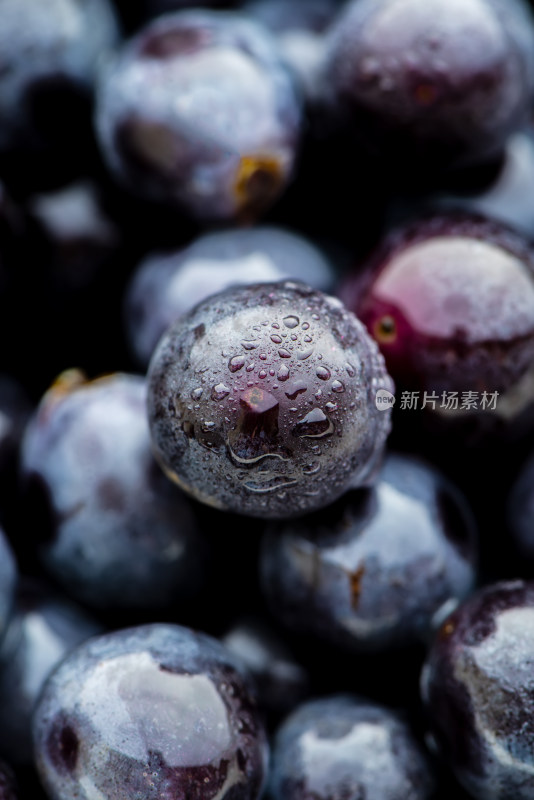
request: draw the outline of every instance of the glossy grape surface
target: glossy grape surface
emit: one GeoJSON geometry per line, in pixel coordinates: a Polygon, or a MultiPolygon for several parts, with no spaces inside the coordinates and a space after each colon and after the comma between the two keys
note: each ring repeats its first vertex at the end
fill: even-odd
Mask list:
{"type": "Polygon", "coordinates": [[[122,800],[127,797],[148,800],[187,797],[196,800],[256,800],[263,786],[267,744],[253,699],[229,651],[210,637],[173,625],[152,625],[128,629],[90,640],[68,657],[49,679],[34,715],[34,736],[39,773],[52,800],[93,800],[95,795],[106,800],[122,800]]]}
{"type": "Polygon", "coordinates": [[[221,12],[195,10],[166,15],[152,22],[131,41],[107,70],[100,83],[97,106],[97,128],[104,156],[113,172],[137,194],[172,205],[179,205],[199,220],[253,220],[273,203],[290,178],[300,134],[301,111],[297,91],[272,39],[253,21],[221,12]]]}
{"type": "Polygon", "coordinates": [[[284,641],[277,636],[275,631],[259,621],[252,618],[238,621],[224,636],[223,642],[245,665],[253,681],[257,692],[259,705],[268,716],[274,717],[287,714],[294,709],[307,694],[309,689],[309,679],[304,667],[297,662],[284,641]]]}
{"type": "Polygon", "coordinates": [[[325,699],[312,701],[302,706],[285,721],[277,733],[274,745],[270,783],[271,797],[275,800],[329,800],[340,798],[359,800],[427,800],[433,796],[433,779],[424,755],[405,722],[388,710],[376,704],[351,696],[338,695],[325,699]]]}
{"type": "Polygon", "coordinates": [[[474,412],[463,408],[464,392],[475,392],[479,402],[486,391],[486,428],[504,427],[527,413],[534,399],[532,388],[532,365],[534,357],[534,252],[528,240],[496,222],[473,216],[445,215],[424,219],[393,233],[371,259],[362,274],[350,277],[341,293],[348,306],[356,312],[378,342],[398,388],[433,395],[435,404],[427,403],[427,411],[446,425],[474,412]],[[444,394],[456,393],[455,408],[440,414],[444,394]],[[500,395],[491,409],[490,395],[500,395]]]}
{"type": "Polygon", "coordinates": [[[313,100],[317,92],[319,77],[326,49],[326,32],[340,12],[342,4],[337,0],[260,0],[250,0],[244,4],[243,10],[271,30],[276,36],[285,58],[300,80],[308,100],[313,100]]]}
{"type": "Polygon", "coordinates": [[[445,604],[455,604],[469,593],[475,583],[476,541],[473,517],[462,495],[434,469],[415,459],[404,456],[389,455],[373,489],[348,494],[334,505],[321,512],[294,522],[277,524],[264,538],[261,557],[261,581],[270,608],[283,624],[297,631],[310,633],[322,640],[336,643],[350,650],[379,652],[395,646],[404,646],[426,639],[432,631],[433,618],[445,604]]]}
{"type": "Polygon", "coordinates": [[[0,704],[2,711],[0,718],[0,751],[13,764],[33,764],[33,748],[31,728],[31,719],[34,707],[47,677],[56,665],[78,644],[101,631],[101,627],[77,606],[37,585],[26,580],[19,589],[14,615],[0,649],[0,704]]]}
{"type": "Polygon", "coordinates": [[[355,137],[361,136],[397,169],[431,166],[436,169],[482,160],[498,152],[508,137],[526,117],[534,84],[534,25],[527,4],[519,0],[440,0],[428,3],[423,0],[352,0],[333,30],[323,73],[325,101],[336,107],[340,116],[348,120],[355,130],[355,137]]]}
{"type": "Polygon", "coordinates": [[[202,502],[217,508],[254,516],[276,518],[296,516],[331,503],[351,487],[361,486],[372,480],[389,430],[389,408],[379,409],[378,392],[394,390],[378,350],[358,320],[335,299],[300,284],[289,282],[236,288],[211,297],[173,325],[161,341],[151,361],[148,379],[149,422],[156,455],[167,475],[202,502]]]}
{"type": "Polygon", "coordinates": [[[533,758],[533,690],[532,665],[534,658],[534,586],[530,583],[516,581],[495,584],[480,591],[448,617],[440,628],[422,674],[422,692],[436,742],[459,779],[473,797],[484,800],[490,797],[499,800],[530,800],[534,795],[533,758]]]}
{"type": "Polygon", "coordinates": [[[0,77],[0,148],[40,143],[43,135],[47,135],[53,126],[68,125],[65,119],[51,119],[60,110],[53,103],[69,103],[72,114],[72,92],[92,92],[99,60],[111,52],[118,40],[118,29],[112,5],[106,0],[47,0],[46,4],[38,0],[3,0],[0,9],[0,49],[2,53],[2,71],[0,77]]]}
{"type": "Polygon", "coordinates": [[[149,256],[139,267],[130,284],[125,311],[129,342],[140,364],[146,367],[159,340],[169,326],[198,303],[213,294],[231,286],[283,280],[289,278],[302,281],[315,288],[326,290],[333,286],[334,276],[331,266],[321,252],[305,239],[282,229],[267,227],[257,227],[207,234],[200,237],[185,249],[170,254],[149,256]]]}
{"type": "Polygon", "coordinates": [[[89,382],[74,370],[62,376],[45,395],[25,434],[22,455],[22,479],[29,509],[35,514],[34,531],[46,569],[75,597],[91,606],[101,608],[161,608],[170,603],[184,600],[201,587],[203,579],[203,540],[191,502],[164,478],[152,456],[145,408],[146,388],[142,377],[120,374],[89,382]]]}

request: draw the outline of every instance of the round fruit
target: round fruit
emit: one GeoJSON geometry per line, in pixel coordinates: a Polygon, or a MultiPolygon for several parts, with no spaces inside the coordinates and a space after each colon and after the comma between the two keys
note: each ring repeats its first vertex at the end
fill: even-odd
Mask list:
{"type": "Polygon", "coordinates": [[[191,596],[203,583],[204,542],[194,509],[188,498],[165,479],[152,456],[146,413],[146,387],[144,379],[138,376],[117,374],[89,382],[76,370],[62,375],[45,395],[26,431],[22,449],[22,480],[30,515],[34,515],[31,528],[39,545],[40,555],[48,571],[74,596],[88,605],[99,608],[160,608],[191,596]]]}
{"type": "Polygon", "coordinates": [[[431,166],[438,169],[479,161],[498,153],[511,133],[527,118],[534,86],[534,25],[528,6],[520,0],[397,0],[353,0],[341,16],[332,33],[324,69],[323,94],[360,137],[391,160],[393,168],[431,166]]]}
{"type": "Polygon", "coordinates": [[[288,282],[235,288],[211,297],[177,322],[165,334],[152,359],[149,373],[148,412],[155,453],[167,475],[199,500],[217,508],[254,516],[277,518],[297,516],[329,504],[349,489],[369,483],[380,461],[390,426],[390,407],[378,401],[390,398],[393,386],[377,348],[359,321],[338,300],[299,284],[288,282]]]}
{"type": "Polygon", "coordinates": [[[476,546],[474,519],[462,495],[436,469],[408,456],[388,455],[374,488],[364,491],[349,493],[334,505],[312,516],[274,526],[264,538],[261,559],[261,573],[263,588],[272,613],[293,630],[310,633],[322,640],[333,642],[349,650],[379,652],[424,641],[432,631],[433,619],[443,606],[457,603],[472,590],[475,580],[476,546]]]}
{"type": "Polygon", "coordinates": [[[33,749],[31,727],[31,719],[34,707],[44,684],[52,669],[77,645],[101,631],[101,627],[78,607],[61,597],[53,595],[43,587],[26,580],[19,589],[15,611],[0,650],[0,703],[2,710],[0,721],[0,752],[13,764],[31,765],[33,761],[33,749]]]}
{"type": "Polygon", "coordinates": [[[203,220],[254,219],[274,202],[291,177],[301,124],[300,101],[288,71],[268,33],[249,19],[228,13],[197,10],[180,12],[156,19],[135,37],[103,74],[97,100],[97,128],[104,156],[115,174],[135,192],[149,198],[187,209],[189,214],[203,220]]]}
{"type": "Polygon", "coordinates": [[[534,400],[532,387],[534,370],[534,251],[529,241],[499,223],[475,216],[444,215],[427,218],[394,232],[374,255],[365,269],[347,281],[341,294],[347,304],[362,320],[378,343],[398,389],[419,393],[419,409],[425,409],[441,427],[478,417],[485,430],[509,427],[523,416],[529,424],[529,410],[534,400]]]}
{"type": "Polygon", "coordinates": [[[47,0],[46,4],[37,0],[4,0],[0,5],[0,50],[2,54],[2,66],[0,74],[0,149],[28,144],[40,144],[43,136],[48,140],[52,128],[71,128],[77,105],[73,101],[75,93],[91,95],[99,60],[111,51],[118,39],[117,23],[110,0],[47,0]]]}
{"type": "Polygon", "coordinates": [[[141,265],[133,277],[126,298],[126,321],[129,341],[139,363],[146,367],[159,340],[168,327],[183,314],[189,311],[198,303],[213,294],[234,285],[276,281],[287,279],[301,280],[313,287],[324,290],[330,288],[334,281],[333,269],[321,252],[305,239],[282,229],[258,226],[250,229],[241,229],[205,234],[184,249],[164,255],[151,255],[141,265]]]}
{"type": "Polygon", "coordinates": [[[47,791],[54,800],[92,800],[97,796],[112,800],[127,798],[193,798],[203,800],[230,797],[236,800],[256,800],[262,791],[267,751],[265,737],[252,696],[229,651],[212,638],[174,625],[151,625],[119,631],[89,640],[63,661],[47,683],[34,714],[34,736],[38,770],[47,791]]]}
{"type": "Polygon", "coordinates": [[[496,800],[530,800],[534,795],[534,774],[532,769],[534,696],[532,665],[534,661],[534,584],[516,581],[489,586],[472,597],[444,621],[437,635],[422,674],[422,692],[437,745],[462,783],[473,797],[484,800],[490,797],[496,800]]]}
{"type": "Polygon", "coordinates": [[[424,755],[405,722],[394,713],[376,704],[351,696],[337,695],[330,698],[312,701],[303,705],[284,722],[278,732],[275,740],[270,781],[271,797],[275,800],[328,800],[346,798],[352,800],[426,800],[433,796],[433,779],[424,755]]]}

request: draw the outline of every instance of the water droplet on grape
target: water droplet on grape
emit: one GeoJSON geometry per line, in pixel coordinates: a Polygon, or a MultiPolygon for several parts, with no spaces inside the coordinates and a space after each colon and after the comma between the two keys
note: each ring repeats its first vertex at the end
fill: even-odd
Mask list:
{"type": "Polygon", "coordinates": [[[282,339],[280,336],[276,335],[272,335],[271,337],[271,341],[276,344],[280,344],[282,343],[282,339]]]}
{"type": "Polygon", "coordinates": [[[297,359],[301,361],[307,360],[313,353],[315,348],[311,347],[303,351],[298,352],[297,355],[297,359]]]}
{"type": "Polygon", "coordinates": [[[334,432],[335,428],[334,424],[328,418],[321,409],[315,408],[298,421],[293,430],[293,434],[302,438],[322,438],[330,435],[334,432]]]}
{"type": "Polygon", "coordinates": [[[290,374],[289,369],[285,366],[281,366],[277,374],[277,379],[280,381],[286,381],[289,377],[290,374]]]}
{"type": "Polygon", "coordinates": [[[245,358],[242,356],[236,356],[231,359],[230,360],[228,365],[231,372],[234,373],[242,369],[245,364],[245,358]]]}
{"type": "Polygon", "coordinates": [[[327,381],[331,376],[331,374],[329,370],[325,367],[322,366],[317,369],[316,374],[318,378],[324,381],[327,381]]]}
{"type": "Polygon", "coordinates": [[[290,329],[296,328],[299,324],[299,318],[295,316],[291,315],[283,319],[283,321],[285,326],[290,329]]]}
{"type": "Polygon", "coordinates": [[[332,384],[332,391],[337,393],[341,393],[345,391],[345,387],[343,383],[342,382],[338,380],[334,380],[332,384]]]}
{"type": "Polygon", "coordinates": [[[212,399],[218,401],[222,400],[227,397],[230,393],[230,389],[225,385],[222,382],[213,387],[212,392],[212,399]]]}
{"type": "Polygon", "coordinates": [[[280,349],[278,352],[278,353],[280,357],[285,359],[287,358],[291,358],[291,353],[286,349],[280,349]]]}
{"type": "Polygon", "coordinates": [[[297,484],[297,480],[284,475],[278,475],[270,480],[260,482],[249,480],[243,483],[243,486],[250,491],[257,494],[267,494],[278,491],[283,488],[289,488],[297,484]]]}
{"type": "Polygon", "coordinates": [[[320,471],[321,467],[321,464],[317,462],[312,462],[304,467],[303,472],[304,474],[308,475],[312,475],[316,474],[320,471]]]}
{"type": "Polygon", "coordinates": [[[293,382],[288,386],[286,388],[285,392],[286,396],[290,399],[295,399],[301,394],[306,392],[308,388],[306,384],[303,380],[298,380],[293,382]]]}
{"type": "Polygon", "coordinates": [[[195,389],[191,392],[191,397],[195,400],[200,400],[202,396],[203,392],[203,388],[200,387],[195,389]]]}

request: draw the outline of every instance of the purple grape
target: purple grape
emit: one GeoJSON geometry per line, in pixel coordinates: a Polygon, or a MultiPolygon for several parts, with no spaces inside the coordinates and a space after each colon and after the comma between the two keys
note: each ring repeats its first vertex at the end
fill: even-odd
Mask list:
{"type": "Polygon", "coordinates": [[[186,248],[170,254],[149,256],[140,266],[132,279],[126,298],[126,321],[131,347],[139,363],[146,367],[159,340],[168,327],[202,300],[233,285],[276,281],[290,278],[303,281],[315,288],[326,290],[331,288],[334,278],[332,267],[315,247],[303,238],[279,228],[258,227],[250,229],[225,231],[201,236],[186,248]]]}
{"type": "Polygon", "coordinates": [[[309,689],[309,678],[303,666],[297,662],[285,643],[274,631],[257,619],[249,618],[239,621],[224,635],[223,643],[246,667],[257,691],[259,705],[269,717],[275,717],[289,713],[304,699],[309,689]]]}
{"type": "Polygon", "coordinates": [[[48,254],[50,261],[51,277],[56,295],[64,291],[86,290],[98,277],[105,265],[112,269],[111,259],[117,256],[120,239],[119,229],[105,212],[96,185],[85,181],[72,184],[57,191],[34,196],[30,201],[30,212],[37,228],[33,235],[39,243],[40,251],[48,254]]]}
{"type": "Polygon", "coordinates": [[[104,157],[114,173],[136,193],[174,206],[178,205],[200,220],[249,220],[255,218],[272,204],[288,182],[293,168],[300,132],[300,102],[293,83],[273,41],[261,27],[242,16],[199,10],[179,12],[155,20],[138,34],[107,69],[100,84],[97,107],[97,129],[104,157]]]}
{"type": "Polygon", "coordinates": [[[108,0],[47,0],[46,4],[38,0],[3,0],[0,9],[0,50],[2,54],[2,68],[0,76],[0,149],[26,144],[37,145],[50,131],[50,127],[72,126],[73,93],[91,93],[99,61],[114,48],[118,39],[117,25],[114,13],[108,0]],[[61,120],[53,119],[57,104],[63,112],[61,120]],[[65,117],[65,106],[61,107],[61,99],[69,105],[69,112],[65,117]]]}
{"type": "Polygon", "coordinates": [[[200,589],[204,580],[204,539],[198,527],[198,519],[190,501],[164,478],[152,456],[146,414],[146,389],[144,380],[137,376],[118,374],[90,382],[80,373],[72,371],[61,376],[44,397],[26,432],[22,452],[22,477],[30,511],[34,513],[33,527],[40,535],[40,555],[47,570],[76,598],[93,607],[109,609],[129,609],[162,608],[174,602],[184,602],[200,589]]]}
{"type": "Polygon", "coordinates": [[[15,611],[0,649],[0,704],[2,708],[0,719],[0,751],[14,764],[31,765],[33,757],[31,718],[35,704],[46,679],[54,667],[76,646],[88,638],[100,632],[100,626],[80,609],[67,601],[50,593],[40,586],[26,580],[19,589],[15,611]]]}
{"type": "Polygon", "coordinates": [[[457,777],[473,797],[484,800],[490,797],[500,800],[528,800],[534,796],[534,777],[532,767],[532,753],[534,745],[532,664],[534,659],[534,584],[517,581],[499,583],[485,588],[468,600],[443,622],[430,652],[422,674],[422,691],[437,746],[457,777]]]}
{"type": "Polygon", "coordinates": [[[154,451],[167,476],[202,502],[223,510],[267,518],[294,517],[329,504],[350,488],[364,485],[373,479],[390,427],[390,408],[380,409],[378,399],[394,390],[377,349],[359,321],[345,310],[340,301],[300,284],[287,282],[234,288],[206,300],[168,330],[154,354],[149,371],[148,409],[154,451]]]}
{"type": "Polygon", "coordinates": [[[392,168],[414,170],[431,166],[434,170],[481,161],[498,153],[510,135],[527,117],[534,85],[534,25],[528,6],[520,0],[421,0],[352,0],[331,33],[323,74],[323,94],[325,102],[354,129],[355,138],[360,137],[389,161],[392,168]]]}
{"type": "Polygon", "coordinates": [[[418,392],[421,411],[425,392],[434,399],[426,405],[426,414],[432,417],[435,429],[452,430],[463,425],[479,425],[481,434],[512,431],[514,424],[532,426],[532,367],[534,356],[534,252],[529,241],[504,226],[480,217],[452,215],[423,219],[392,234],[372,257],[363,272],[350,277],[341,292],[346,304],[360,317],[379,344],[389,369],[399,389],[418,392]],[[464,406],[465,393],[474,393],[475,406],[464,406]],[[449,394],[454,395],[446,412],[440,410],[447,403],[449,394]]]}
{"type": "Polygon", "coordinates": [[[249,689],[229,651],[214,639],[175,625],[151,625],[119,631],[90,640],[65,659],[46,683],[34,716],[34,737],[38,770],[46,788],[53,800],[91,800],[97,795],[109,800],[170,798],[256,800],[262,791],[267,753],[265,736],[249,689]]]}
{"type": "Polygon", "coordinates": [[[282,53],[302,83],[307,99],[313,101],[315,97],[321,68],[325,54],[326,40],[326,31],[339,13],[344,3],[338,0],[275,0],[248,0],[244,6],[243,11],[253,17],[272,31],[277,37],[282,53]]]}
{"type": "Polygon", "coordinates": [[[477,549],[473,516],[462,495],[439,472],[422,462],[406,456],[389,455],[375,485],[368,491],[348,494],[336,504],[313,516],[274,526],[264,538],[260,562],[261,582],[271,611],[284,624],[297,632],[306,633],[356,652],[381,652],[393,647],[404,647],[425,640],[431,632],[434,619],[441,609],[462,600],[474,586],[477,549]]]}
{"type": "Polygon", "coordinates": [[[430,800],[434,795],[434,780],[427,760],[405,721],[396,714],[377,704],[353,696],[335,695],[328,698],[311,701],[301,706],[281,726],[275,739],[269,785],[272,800],[375,800],[430,800]]]}

